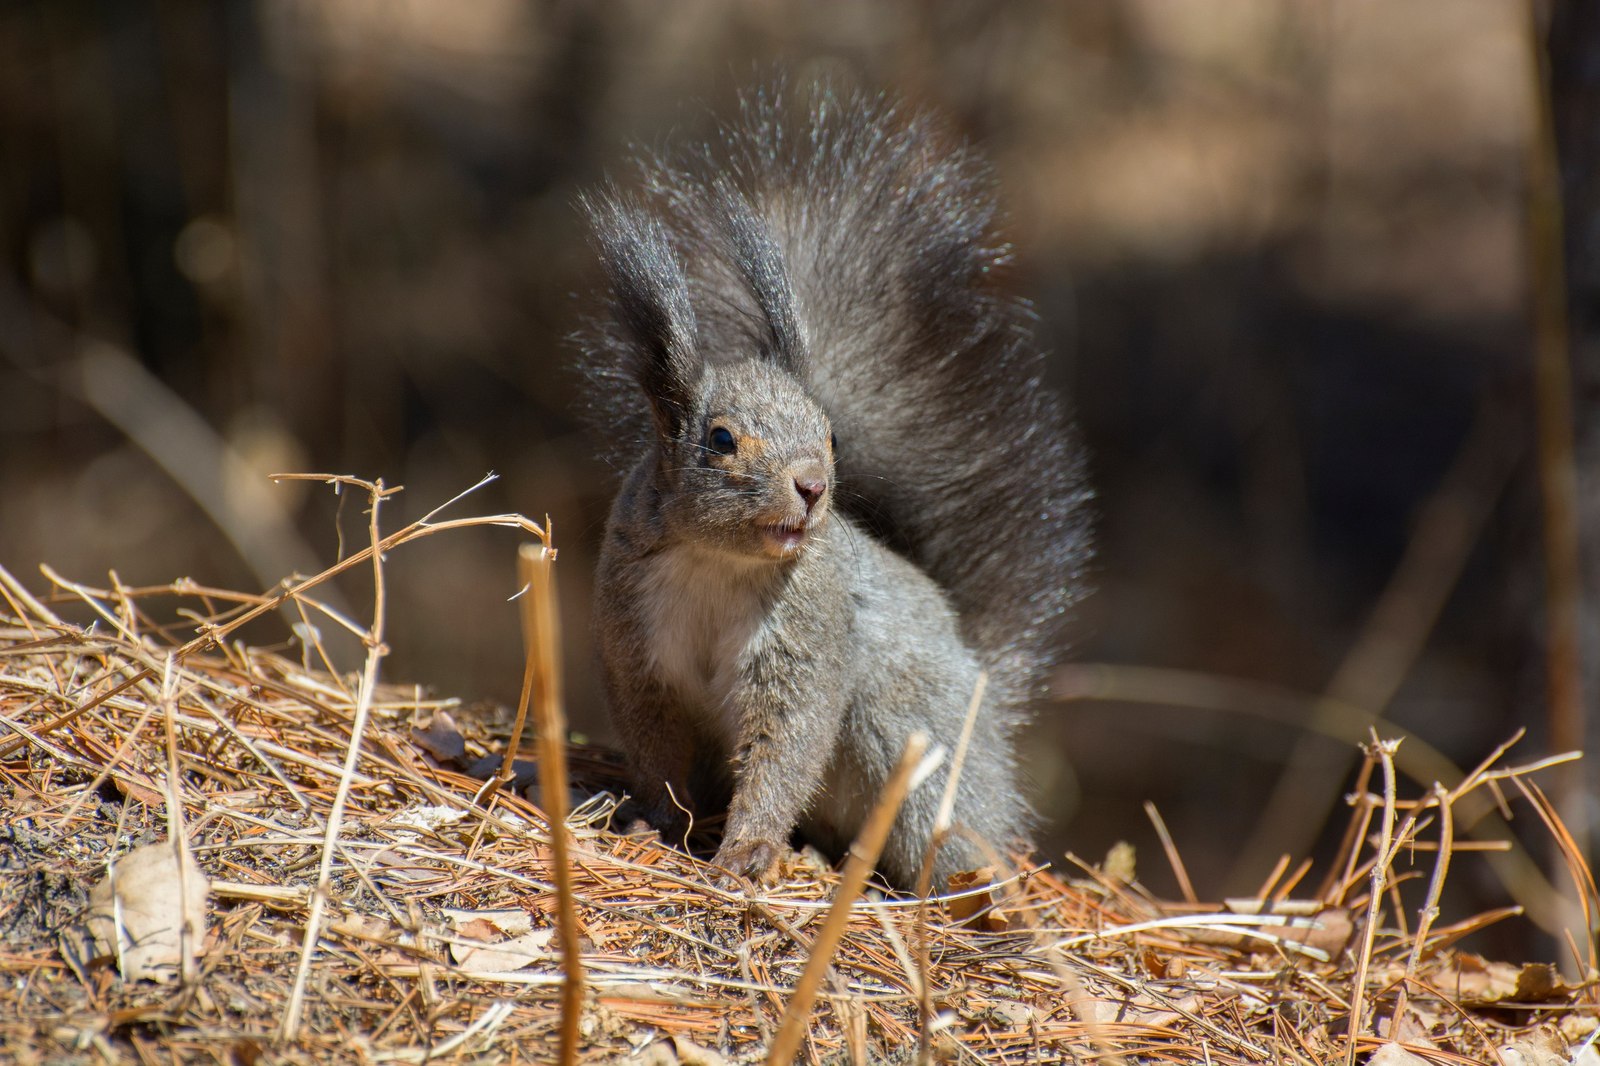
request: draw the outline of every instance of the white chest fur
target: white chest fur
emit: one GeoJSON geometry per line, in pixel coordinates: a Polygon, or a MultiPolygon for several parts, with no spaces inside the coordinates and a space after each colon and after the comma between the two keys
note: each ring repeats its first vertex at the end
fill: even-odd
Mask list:
{"type": "Polygon", "coordinates": [[[737,709],[731,699],[742,663],[757,650],[767,628],[760,567],[687,547],[664,551],[650,563],[640,587],[650,653],[660,680],[677,693],[691,712],[700,714],[731,746],[738,730],[737,709]]]}

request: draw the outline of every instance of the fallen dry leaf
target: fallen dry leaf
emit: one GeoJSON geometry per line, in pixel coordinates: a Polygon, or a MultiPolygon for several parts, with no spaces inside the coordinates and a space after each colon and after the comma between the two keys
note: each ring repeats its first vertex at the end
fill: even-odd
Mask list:
{"type": "Polygon", "coordinates": [[[1558,1026],[1563,1038],[1571,1044],[1585,1044],[1600,1026],[1600,1020],[1590,1015],[1571,1014],[1561,1018],[1558,1026]]]}
{"type": "Polygon", "coordinates": [[[1498,962],[1488,962],[1479,956],[1465,953],[1455,956],[1454,973],[1446,968],[1432,977],[1430,982],[1443,989],[1450,990],[1461,1004],[1470,1007],[1492,1006],[1497,1003],[1537,1003],[1569,1000],[1578,989],[1561,981],[1557,968],[1547,963],[1528,963],[1521,966],[1498,962]]]}
{"type": "Polygon", "coordinates": [[[999,1026],[1010,1029],[1020,1028],[1038,1021],[1039,1012],[1028,1004],[1010,1000],[997,999],[989,1001],[974,1017],[974,1021],[991,1022],[999,1026]]]}
{"type": "MultiPolygon", "coordinates": [[[[1000,907],[993,891],[976,893],[949,900],[946,905],[951,915],[957,922],[988,932],[1003,932],[1009,930],[1013,923],[1011,916],[1000,907]]],[[[995,867],[987,866],[971,871],[952,874],[949,879],[950,892],[959,893],[994,882],[997,872],[995,867]]]]}
{"type": "Polygon", "coordinates": [[[191,968],[203,945],[209,881],[185,849],[180,869],[178,851],[170,841],[140,847],[111,862],[106,877],[91,890],[87,925],[100,950],[115,957],[124,980],[150,979],[159,982],[170,981],[191,968]]]}
{"type": "Polygon", "coordinates": [[[553,954],[548,947],[555,933],[554,928],[538,930],[500,942],[478,946],[456,940],[449,945],[453,961],[463,969],[484,973],[506,972],[522,968],[539,959],[550,959],[553,954]]]}
{"type": "Polygon", "coordinates": [[[728,1060],[717,1052],[697,1044],[683,1037],[674,1035],[666,1039],[653,1042],[633,1054],[619,1061],[632,1066],[728,1066],[728,1060]]]}
{"type": "Polygon", "coordinates": [[[1497,1054],[1502,1066],[1570,1066],[1567,1057],[1546,1046],[1530,1041],[1518,1041],[1499,1047],[1497,1054]]]}
{"type": "Polygon", "coordinates": [[[1542,1024],[1523,1032],[1518,1039],[1501,1046],[1495,1054],[1503,1066],[1570,1066],[1577,1061],[1569,1057],[1569,1046],[1558,1025],[1542,1024]]]}
{"type": "Polygon", "coordinates": [[[1380,1046],[1367,1060],[1368,1066],[1433,1066],[1428,1060],[1406,1049],[1396,1042],[1389,1042],[1380,1046]]]}
{"type": "Polygon", "coordinates": [[[1073,1005],[1085,1014],[1084,1021],[1100,1024],[1119,1023],[1161,1028],[1177,1023],[1186,1013],[1193,1014],[1199,1012],[1201,1006],[1199,996],[1192,994],[1171,1002],[1170,1006],[1159,1002],[1147,994],[1117,999],[1089,996],[1073,1005]]]}
{"type": "Polygon", "coordinates": [[[531,917],[525,912],[515,908],[491,910],[447,910],[446,915],[454,925],[457,938],[449,944],[451,959],[464,969],[487,973],[505,972],[520,969],[539,959],[551,957],[549,945],[555,933],[555,928],[531,929],[531,917]],[[502,940],[506,933],[517,934],[502,940]]]}
{"type": "Polygon", "coordinates": [[[167,798],[164,792],[149,786],[126,775],[113,774],[115,781],[127,797],[154,809],[163,808],[167,798]]]}
{"type": "Polygon", "coordinates": [[[1262,950],[1265,944],[1263,934],[1280,942],[1297,943],[1322,952],[1331,958],[1336,957],[1350,940],[1355,925],[1346,908],[1324,905],[1316,901],[1295,901],[1229,900],[1224,903],[1228,915],[1261,915],[1262,923],[1247,928],[1195,927],[1171,930],[1178,935],[1194,942],[1210,944],[1248,952],[1262,950]]]}
{"type": "Polygon", "coordinates": [[[411,731],[411,737],[414,743],[441,764],[458,766],[466,755],[465,740],[456,724],[448,713],[442,710],[435,713],[426,725],[414,726],[411,731]]]}
{"type": "Polygon", "coordinates": [[[684,1037],[675,1035],[671,1038],[680,1062],[685,1066],[728,1066],[728,1060],[716,1051],[704,1047],[684,1037]]]}
{"type": "Polygon", "coordinates": [[[498,935],[509,937],[521,936],[533,929],[531,913],[519,908],[469,909],[447,908],[442,913],[450,921],[459,935],[475,939],[493,939],[498,935]],[[495,931],[490,933],[474,931],[485,927],[495,931]]]}

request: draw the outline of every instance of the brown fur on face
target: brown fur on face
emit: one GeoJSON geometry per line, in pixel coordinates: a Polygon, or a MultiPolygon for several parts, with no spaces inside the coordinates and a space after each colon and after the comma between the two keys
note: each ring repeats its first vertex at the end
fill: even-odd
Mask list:
{"type": "Polygon", "coordinates": [[[782,559],[793,555],[828,522],[833,481],[829,420],[793,379],[776,367],[757,359],[707,366],[701,380],[701,393],[678,435],[658,438],[663,478],[675,491],[661,504],[665,533],[730,555],[782,559]],[[821,497],[808,509],[796,486],[802,474],[826,485],[821,497]],[[708,443],[711,434],[721,428],[732,437],[733,451],[721,454],[708,443]]]}

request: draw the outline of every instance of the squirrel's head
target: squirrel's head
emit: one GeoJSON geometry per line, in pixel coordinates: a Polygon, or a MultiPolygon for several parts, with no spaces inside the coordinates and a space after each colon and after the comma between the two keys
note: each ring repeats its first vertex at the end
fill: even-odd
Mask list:
{"type": "Polygon", "coordinates": [[[682,427],[660,441],[661,514],[673,531],[734,554],[779,560],[793,557],[824,526],[831,507],[834,475],[831,434],[827,417],[791,375],[759,357],[733,363],[705,365],[696,390],[694,406],[682,427]]]}
{"type": "Polygon", "coordinates": [[[741,318],[752,328],[727,332],[717,347],[744,349],[707,352],[697,327],[685,268],[659,219],[614,195],[587,204],[610,285],[615,330],[627,355],[626,367],[649,403],[655,424],[659,511],[674,536],[746,558],[781,560],[795,557],[827,521],[834,489],[834,442],[828,418],[794,375],[806,347],[781,253],[757,213],[735,192],[724,187],[709,209],[717,221],[718,247],[705,253],[725,255],[740,286],[734,305],[750,305],[741,318]]]}

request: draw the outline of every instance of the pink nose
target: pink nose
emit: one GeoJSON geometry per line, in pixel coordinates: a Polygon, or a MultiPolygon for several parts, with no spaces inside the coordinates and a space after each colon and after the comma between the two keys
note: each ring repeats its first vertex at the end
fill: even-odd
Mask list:
{"type": "Polygon", "coordinates": [[[794,480],[795,489],[804,501],[808,515],[826,490],[826,481],[818,478],[797,476],[794,480]]]}

